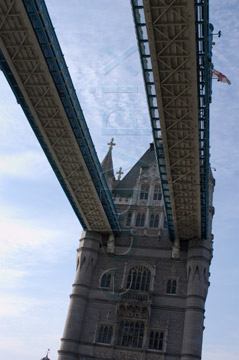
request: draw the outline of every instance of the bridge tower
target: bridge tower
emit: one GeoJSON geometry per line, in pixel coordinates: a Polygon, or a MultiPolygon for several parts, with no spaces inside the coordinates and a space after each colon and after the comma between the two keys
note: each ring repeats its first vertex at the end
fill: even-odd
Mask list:
{"type": "MultiPolygon", "coordinates": [[[[152,144],[122,180],[114,178],[112,155],[113,140],[102,164],[117,210],[120,215],[120,222],[123,230],[120,236],[110,240],[103,232],[84,231],[82,235],[77,253],[77,265],[76,276],[70,300],[69,310],[59,354],[59,360],[79,360],[100,359],[165,360],[193,360],[201,358],[202,339],[204,324],[204,308],[209,282],[209,268],[212,255],[212,237],[208,240],[194,238],[180,243],[180,258],[172,258],[172,243],[169,236],[154,149],[152,144]]],[[[212,197],[214,181],[211,175],[210,182],[211,205],[210,224],[213,216],[212,197]]]]}

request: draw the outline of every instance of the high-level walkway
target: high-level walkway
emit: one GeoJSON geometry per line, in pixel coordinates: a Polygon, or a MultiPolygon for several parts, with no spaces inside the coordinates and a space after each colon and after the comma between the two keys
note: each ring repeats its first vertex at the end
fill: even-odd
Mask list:
{"type": "Polygon", "coordinates": [[[175,250],[180,247],[180,240],[194,238],[208,238],[209,174],[209,106],[211,94],[211,26],[208,20],[208,1],[200,0],[131,0],[142,66],[156,152],[161,180],[170,235],[175,244],[175,250]]]}
{"type": "Polygon", "coordinates": [[[19,103],[22,107],[52,167],[84,229],[106,232],[119,232],[120,228],[117,213],[103,173],[81,108],[75,91],[59,44],[57,39],[44,1],[40,0],[0,0],[0,65],[19,103]]]}

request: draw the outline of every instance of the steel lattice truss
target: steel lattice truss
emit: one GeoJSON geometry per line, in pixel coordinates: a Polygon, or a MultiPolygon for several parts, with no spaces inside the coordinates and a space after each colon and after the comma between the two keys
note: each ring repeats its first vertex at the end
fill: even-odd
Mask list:
{"type": "Polygon", "coordinates": [[[42,16],[39,7],[35,15],[34,5],[40,5],[42,1],[30,1],[0,0],[0,30],[1,66],[12,88],[44,150],[74,209],[84,228],[91,230],[104,231],[119,230],[118,221],[111,203],[111,198],[105,181],[100,172],[101,168],[97,162],[96,155],[89,133],[80,108],[72,93],[63,77],[65,69],[57,65],[58,57],[62,56],[61,52],[55,57],[52,44],[49,40],[47,44],[48,48],[39,46],[45,42],[46,30],[44,25],[42,30],[38,25],[36,16],[42,16]],[[111,224],[104,208],[110,209],[113,220],[111,224]],[[103,185],[97,192],[96,181],[103,185]],[[33,14],[30,22],[26,9],[33,14]]]}
{"type": "MultiPolygon", "coordinates": [[[[177,240],[205,236],[201,230],[205,230],[205,223],[201,228],[201,208],[206,211],[206,199],[203,190],[207,191],[204,176],[209,167],[205,161],[204,153],[200,146],[202,137],[204,146],[208,140],[205,136],[204,124],[200,124],[199,109],[204,112],[208,110],[204,102],[206,96],[204,73],[200,74],[201,78],[199,95],[198,66],[198,54],[200,49],[200,56],[205,56],[204,43],[205,32],[201,31],[201,43],[199,50],[196,28],[208,21],[203,18],[198,22],[197,16],[204,13],[196,8],[202,6],[204,1],[178,0],[132,0],[133,9],[141,59],[145,76],[145,83],[155,144],[155,150],[157,155],[163,191],[165,196],[166,209],[171,237],[177,240]],[[151,77],[147,74],[147,69],[151,69],[153,73],[151,77]],[[201,175],[201,188],[200,185],[200,173],[201,175]]],[[[201,67],[205,66],[204,61],[201,57],[201,67]]]]}

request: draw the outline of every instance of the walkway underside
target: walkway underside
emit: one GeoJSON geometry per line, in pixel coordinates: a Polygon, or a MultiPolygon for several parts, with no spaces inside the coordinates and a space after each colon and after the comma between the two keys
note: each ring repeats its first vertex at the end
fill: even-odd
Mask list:
{"type": "MultiPolygon", "coordinates": [[[[70,80],[66,76],[66,67],[63,63],[61,51],[55,46],[58,46],[57,39],[52,35],[48,33],[44,22],[44,8],[37,11],[37,5],[41,5],[42,1],[0,0],[0,30],[1,66],[10,84],[50,162],[74,209],[84,228],[91,230],[108,232],[119,229],[118,221],[107,185],[101,170],[95,150],[75,94],[72,89],[70,80]],[[44,36],[53,38],[45,44],[44,36]],[[38,21],[42,23],[42,28],[38,25],[38,21]]],[[[47,19],[47,24],[50,29],[51,23],[47,19]]]]}
{"type": "Polygon", "coordinates": [[[173,219],[175,239],[187,239],[201,236],[200,176],[198,109],[196,42],[195,27],[195,14],[194,1],[188,0],[143,0],[146,27],[156,93],[160,122],[167,176],[173,219]]]}

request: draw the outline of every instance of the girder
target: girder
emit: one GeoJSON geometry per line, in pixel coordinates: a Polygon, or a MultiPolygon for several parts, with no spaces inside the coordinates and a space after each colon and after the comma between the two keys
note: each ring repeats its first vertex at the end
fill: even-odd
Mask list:
{"type": "Polygon", "coordinates": [[[131,0],[143,71],[156,152],[161,180],[170,235],[178,248],[180,239],[207,237],[209,162],[209,129],[208,125],[209,111],[209,82],[210,68],[206,66],[209,57],[208,46],[209,27],[208,22],[207,2],[203,0],[192,1],[188,0],[131,0]],[[153,92],[154,107],[157,111],[157,132],[152,112],[151,92],[153,92]],[[145,71],[148,67],[152,70],[151,74],[145,76],[145,71]],[[150,76],[150,83],[147,81],[150,76]]]}
{"type": "Polygon", "coordinates": [[[53,168],[83,227],[92,230],[104,232],[119,231],[120,229],[118,218],[110,193],[95,151],[87,126],[74,89],[45,5],[43,0],[25,0],[21,1],[7,0],[0,0],[0,64],[4,73],[27,117],[53,168]]]}

